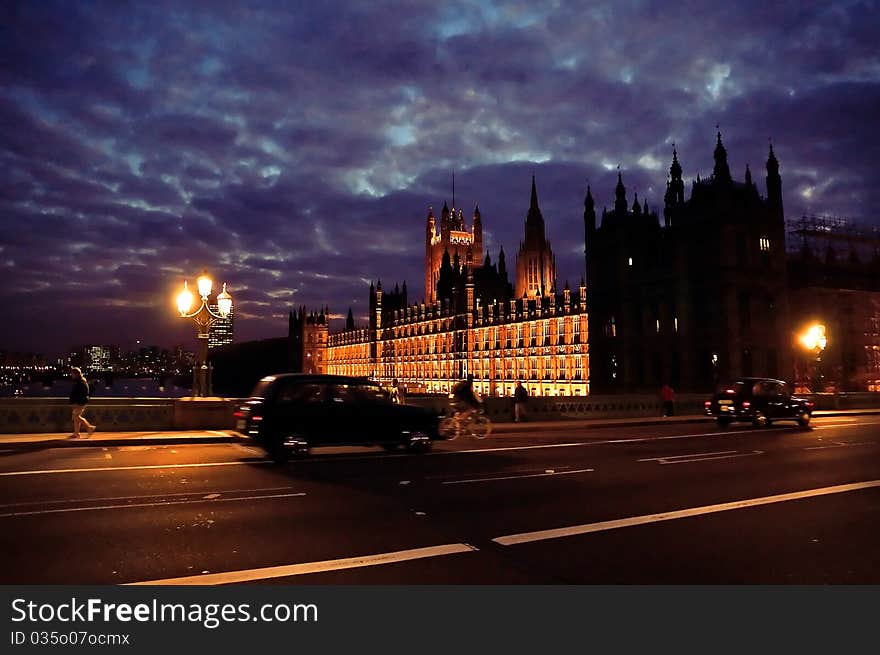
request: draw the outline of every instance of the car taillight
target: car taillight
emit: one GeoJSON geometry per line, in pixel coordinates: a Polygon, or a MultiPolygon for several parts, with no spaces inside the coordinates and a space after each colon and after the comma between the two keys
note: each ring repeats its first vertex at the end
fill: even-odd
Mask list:
{"type": "Polygon", "coordinates": [[[751,401],[743,401],[742,406],[745,409],[749,408],[751,403],[749,402],[751,401]]]}
{"type": "Polygon", "coordinates": [[[263,417],[258,415],[255,415],[251,417],[252,422],[253,421],[261,421],[263,417]]]}
{"type": "Polygon", "coordinates": [[[238,410],[234,412],[233,416],[236,418],[244,418],[244,412],[240,410],[238,410]]]}
{"type": "Polygon", "coordinates": [[[807,406],[812,408],[814,405],[814,403],[810,401],[807,401],[806,404],[807,406]]]}
{"type": "Polygon", "coordinates": [[[711,406],[711,401],[706,400],[704,404],[705,407],[708,408],[711,406]]]}

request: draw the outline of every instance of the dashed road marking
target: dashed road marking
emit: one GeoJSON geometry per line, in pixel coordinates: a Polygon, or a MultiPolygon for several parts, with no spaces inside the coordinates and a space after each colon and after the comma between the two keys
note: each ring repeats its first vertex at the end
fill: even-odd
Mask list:
{"type": "Polygon", "coordinates": [[[78,473],[103,472],[130,470],[142,470],[209,467],[271,464],[271,460],[259,459],[241,461],[177,464],[145,465],[140,465],[105,467],[96,467],[69,469],[65,468],[59,469],[40,469],[19,471],[0,472],[0,477],[49,474],[78,473]]]}
{"type": "Polygon", "coordinates": [[[723,451],[664,456],[658,457],[637,459],[638,462],[656,462],[662,465],[678,464],[746,457],[764,454],[762,450],[747,451],[749,452],[729,451],[723,451]]]}
{"type": "Polygon", "coordinates": [[[304,492],[297,493],[243,496],[224,498],[197,498],[160,501],[145,503],[130,503],[107,505],[60,508],[22,511],[18,512],[0,513],[0,518],[10,518],[28,516],[77,512],[137,508],[205,503],[214,503],[285,498],[306,496],[304,492]]]}
{"type": "Polygon", "coordinates": [[[583,473],[594,472],[592,468],[567,471],[536,473],[538,474],[529,474],[506,476],[501,476],[444,481],[442,484],[447,485],[462,484],[508,480],[543,477],[551,477],[583,473]]]}
{"type": "Polygon", "coordinates": [[[472,552],[478,550],[473,546],[461,542],[436,546],[420,548],[356,557],[277,566],[261,568],[173,578],[132,583],[130,585],[215,585],[247,582],[330,571],[381,565],[460,553],[472,552]]]}
{"type": "Polygon", "coordinates": [[[690,517],[726,511],[808,498],[880,487],[880,479],[862,482],[831,486],[795,492],[672,511],[593,523],[502,536],[492,539],[496,543],[507,546],[598,532],[690,517]]]}

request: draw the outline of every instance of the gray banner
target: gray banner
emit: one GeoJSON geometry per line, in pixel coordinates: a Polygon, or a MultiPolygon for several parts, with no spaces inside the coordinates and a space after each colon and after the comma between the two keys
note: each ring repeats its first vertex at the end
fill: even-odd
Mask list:
{"type": "Polygon", "coordinates": [[[430,586],[368,587],[325,586],[147,587],[140,588],[60,586],[1,587],[5,632],[0,639],[2,652],[64,651],[84,648],[131,652],[185,652],[189,647],[223,653],[281,648],[286,652],[457,652],[552,652],[571,647],[609,652],[629,652],[666,647],[680,651],[709,652],[732,649],[765,652],[776,646],[789,653],[795,648],[847,653],[876,639],[874,614],[880,598],[880,587],[570,587],[430,586]]]}

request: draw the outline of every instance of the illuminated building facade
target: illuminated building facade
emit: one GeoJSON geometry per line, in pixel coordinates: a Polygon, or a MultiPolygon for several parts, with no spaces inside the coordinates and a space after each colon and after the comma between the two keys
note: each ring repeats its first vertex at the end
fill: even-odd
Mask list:
{"type": "Polygon", "coordinates": [[[572,292],[567,283],[562,293],[557,293],[554,256],[547,239],[533,178],[530,208],[525,222],[525,236],[517,256],[517,293],[509,282],[503,248],[495,265],[487,252],[481,267],[474,264],[482,248],[482,222],[477,208],[471,232],[464,229],[460,216],[444,208],[439,236],[431,213],[427,216],[426,263],[426,302],[409,304],[406,285],[385,293],[380,282],[370,286],[369,327],[355,328],[350,313],[345,331],[329,335],[327,354],[327,373],[368,376],[387,382],[395,379],[412,392],[443,393],[469,374],[474,376],[475,389],[485,396],[511,396],[518,381],[522,381],[532,396],[584,396],[588,394],[589,357],[585,283],[572,292]]]}

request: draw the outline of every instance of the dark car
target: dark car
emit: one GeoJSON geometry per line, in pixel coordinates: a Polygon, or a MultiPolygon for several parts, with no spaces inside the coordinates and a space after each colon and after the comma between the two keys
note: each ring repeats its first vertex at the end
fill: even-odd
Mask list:
{"type": "Polygon", "coordinates": [[[284,459],[292,453],[305,454],[311,446],[346,445],[379,445],[390,451],[402,446],[414,451],[428,450],[433,440],[438,438],[439,415],[425,408],[393,402],[389,393],[376,383],[365,378],[325,375],[280,374],[263,378],[256,386],[251,395],[235,413],[237,431],[253,438],[276,459],[284,459]]]}
{"type": "Polygon", "coordinates": [[[813,403],[808,399],[792,396],[789,386],[785,381],[769,378],[742,377],[719,385],[711,399],[705,402],[706,414],[715,416],[719,426],[724,427],[735,421],[750,422],[759,427],[770,426],[774,421],[789,420],[795,421],[803,428],[809,427],[813,410],[813,403]]]}

